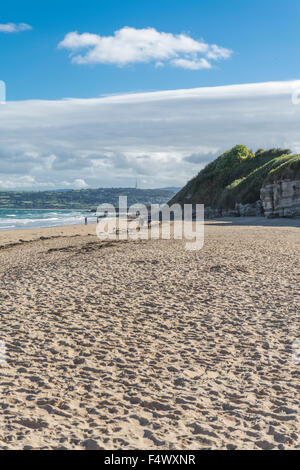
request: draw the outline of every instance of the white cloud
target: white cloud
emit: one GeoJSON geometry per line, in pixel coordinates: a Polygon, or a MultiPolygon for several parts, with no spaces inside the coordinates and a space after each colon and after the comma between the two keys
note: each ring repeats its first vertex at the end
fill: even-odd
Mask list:
{"type": "Polygon", "coordinates": [[[34,188],[37,189],[37,188],[44,189],[53,186],[54,188],[54,185],[50,182],[45,183],[37,182],[34,177],[33,177],[29,175],[25,175],[23,176],[17,176],[7,177],[4,179],[0,179],[0,187],[3,187],[9,190],[17,188],[22,189],[34,188]]]}
{"type": "Polygon", "coordinates": [[[0,32],[5,33],[15,33],[24,31],[29,30],[33,29],[32,28],[31,26],[25,23],[17,23],[19,24],[13,23],[8,23],[4,24],[0,24],[0,32]]]}
{"type": "Polygon", "coordinates": [[[134,186],[136,175],[139,182],[144,181],[144,187],[181,186],[217,155],[239,143],[244,144],[254,149],[280,146],[300,152],[299,124],[300,120],[300,106],[292,103],[293,92],[300,89],[300,81],[251,84],[119,95],[90,99],[70,99],[54,101],[38,100],[8,102],[0,107],[0,188],[44,188],[118,186],[134,186]]]}
{"type": "Polygon", "coordinates": [[[206,43],[202,40],[198,41],[184,34],[175,35],[170,33],[160,32],[153,28],[141,29],[137,29],[130,27],[125,27],[115,32],[113,36],[101,36],[96,34],[72,32],[68,33],[58,46],[60,48],[64,48],[71,51],[72,61],[79,64],[89,64],[93,63],[114,64],[121,66],[134,63],[149,62],[154,61],[158,67],[168,63],[174,66],[194,70],[211,68],[211,63],[206,59],[213,60],[226,59],[231,56],[232,51],[216,45],[211,45],[206,43]]]}
{"type": "Polygon", "coordinates": [[[222,47],[220,47],[216,45],[212,45],[210,48],[210,49],[207,54],[207,57],[210,59],[216,60],[221,59],[226,59],[230,57],[232,53],[232,51],[222,47]]]}
{"type": "Polygon", "coordinates": [[[87,183],[82,179],[80,178],[74,181],[74,188],[77,189],[83,189],[88,187],[87,183]]]}
{"type": "Polygon", "coordinates": [[[171,63],[176,66],[181,68],[193,70],[208,69],[212,68],[212,64],[205,59],[206,58],[202,58],[198,60],[178,59],[173,59],[171,63]]]}

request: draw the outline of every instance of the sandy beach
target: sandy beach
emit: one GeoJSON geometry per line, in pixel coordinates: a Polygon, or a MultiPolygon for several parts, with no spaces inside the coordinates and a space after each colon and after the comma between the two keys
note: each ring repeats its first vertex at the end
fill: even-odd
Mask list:
{"type": "Polygon", "coordinates": [[[182,240],[162,240],[102,242],[96,238],[94,225],[0,232],[1,308],[1,324],[0,339],[6,350],[0,365],[0,449],[300,449],[299,403],[300,399],[300,366],[293,361],[293,343],[300,335],[300,220],[247,219],[206,222],[204,249],[197,251],[186,251],[182,240]]]}

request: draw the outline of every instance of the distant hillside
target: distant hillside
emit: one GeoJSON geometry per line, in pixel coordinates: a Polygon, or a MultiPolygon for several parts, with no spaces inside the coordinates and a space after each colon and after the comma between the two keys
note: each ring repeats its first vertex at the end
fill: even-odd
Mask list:
{"type": "Polygon", "coordinates": [[[255,153],[241,145],[238,145],[220,156],[215,160],[207,165],[198,175],[188,182],[185,187],[169,201],[169,204],[178,203],[182,204],[187,203],[201,203],[208,207],[219,209],[233,209],[236,203],[244,204],[253,203],[260,199],[260,190],[264,183],[276,181],[280,179],[292,179],[300,175],[300,155],[292,156],[290,150],[284,149],[259,150],[255,153]]]}
{"type": "Polygon", "coordinates": [[[157,188],[165,191],[170,191],[174,193],[176,193],[182,188],[178,187],[172,186],[171,187],[157,188]]]}
{"type": "Polygon", "coordinates": [[[136,203],[145,204],[164,204],[174,195],[175,191],[171,190],[155,189],[114,188],[101,188],[99,189],[65,190],[63,191],[43,191],[39,192],[31,191],[0,191],[0,208],[29,209],[96,209],[99,204],[106,203],[110,203],[117,207],[119,196],[128,196],[128,206],[136,203]]]}

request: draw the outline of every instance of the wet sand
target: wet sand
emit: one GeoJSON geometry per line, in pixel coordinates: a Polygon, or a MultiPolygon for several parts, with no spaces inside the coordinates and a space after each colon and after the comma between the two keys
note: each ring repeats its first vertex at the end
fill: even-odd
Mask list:
{"type": "Polygon", "coordinates": [[[182,240],[165,240],[101,242],[95,237],[95,225],[9,232],[0,232],[1,310],[0,338],[7,349],[0,365],[0,449],[293,449],[300,448],[299,424],[300,368],[293,360],[293,342],[300,337],[300,230],[298,221],[268,221],[252,219],[206,222],[204,248],[199,251],[186,251],[182,240]]]}

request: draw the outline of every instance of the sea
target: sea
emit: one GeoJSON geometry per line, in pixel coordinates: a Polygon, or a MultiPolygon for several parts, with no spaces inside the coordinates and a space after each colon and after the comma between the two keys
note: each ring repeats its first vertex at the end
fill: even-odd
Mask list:
{"type": "Polygon", "coordinates": [[[80,210],[47,210],[39,209],[35,210],[17,209],[0,209],[0,230],[11,230],[31,228],[44,228],[71,225],[83,224],[86,216],[88,217],[88,223],[92,222],[95,217],[91,212],[80,210]]]}

